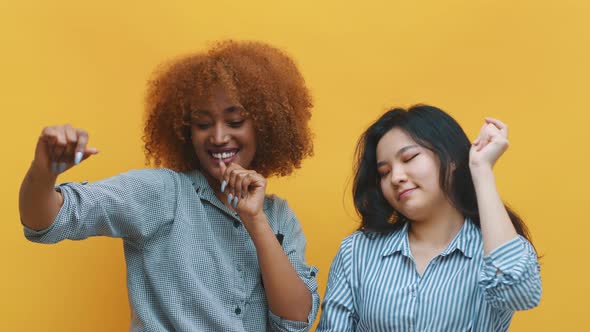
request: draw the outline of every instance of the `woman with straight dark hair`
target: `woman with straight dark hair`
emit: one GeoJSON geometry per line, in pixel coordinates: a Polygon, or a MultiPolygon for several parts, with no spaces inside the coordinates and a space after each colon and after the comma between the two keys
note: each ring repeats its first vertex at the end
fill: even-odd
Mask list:
{"type": "Polygon", "coordinates": [[[476,140],[472,144],[462,129],[452,117],[434,106],[418,105],[407,109],[396,108],[387,112],[368,128],[358,142],[353,193],[355,206],[362,219],[361,229],[343,240],[331,267],[322,315],[317,331],[507,331],[514,311],[529,309],[538,305],[542,293],[537,252],[533,247],[526,224],[509,208],[504,205],[498,193],[492,167],[508,147],[507,126],[497,119],[487,118],[476,140]]]}

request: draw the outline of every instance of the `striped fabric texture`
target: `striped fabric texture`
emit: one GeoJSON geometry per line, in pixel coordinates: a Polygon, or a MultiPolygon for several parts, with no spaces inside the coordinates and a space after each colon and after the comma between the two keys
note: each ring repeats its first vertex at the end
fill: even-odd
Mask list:
{"type": "Polygon", "coordinates": [[[529,309],[539,304],[541,293],[540,270],[536,252],[527,240],[519,236],[497,248],[487,256],[483,255],[482,237],[480,229],[467,219],[462,228],[444,251],[430,262],[422,275],[418,274],[410,250],[408,239],[408,224],[398,231],[386,235],[368,234],[359,231],[344,239],[331,267],[327,289],[322,308],[322,315],[316,332],[333,331],[452,331],[507,331],[515,310],[529,309]]]}

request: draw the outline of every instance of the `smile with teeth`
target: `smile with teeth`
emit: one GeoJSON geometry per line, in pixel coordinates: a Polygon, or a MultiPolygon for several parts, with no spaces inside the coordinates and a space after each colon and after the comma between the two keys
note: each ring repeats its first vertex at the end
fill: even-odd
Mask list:
{"type": "Polygon", "coordinates": [[[232,151],[230,152],[212,153],[211,153],[214,158],[219,159],[225,159],[233,157],[237,152],[238,151],[232,151]]]}

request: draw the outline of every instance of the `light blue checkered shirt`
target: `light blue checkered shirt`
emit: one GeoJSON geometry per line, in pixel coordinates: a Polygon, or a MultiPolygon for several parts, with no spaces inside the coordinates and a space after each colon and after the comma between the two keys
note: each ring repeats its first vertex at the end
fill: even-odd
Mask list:
{"type": "Polygon", "coordinates": [[[523,237],[519,236],[497,248],[487,256],[483,256],[482,238],[480,229],[467,219],[461,230],[444,251],[430,262],[422,276],[417,273],[408,242],[408,224],[400,230],[387,235],[365,234],[359,231],[344,239],[331,267],[325,299],[322,305],[323,312],[316,332],[331,331],[450,331],[454,332],[469,331],[487,332],[492,331],[507,331],[514,311],[532,308],[538,304],[541,294],[541,283],[537,256],[531,244],[523,237]]]}
{"type": "Polygon", "coordinates": [[[319,305],[316,279],[317,269],[305,263],[305,240],[300,223],[285,201],[275,196],[267,196],[263,207],[274,233],[283,235],[282,246],[293,266],[312,294],[314,303],[307,322],[289,321],[274,315],[269,309],[264,291],[255,247],[237,214],[225,207],[217,198],[202,174],[197,171],[181,173],[166,169],[145,169],[132,171],[91,184],[67,183],[57,186],[64,196],[64,203],[53,225],[44,231],[35,231],[25,228],[25,235],[29,240],[44,243],[53,243],[66,239],[78,240],[99,235],[123,238],[127,267],[127,282],[132,311],[131,331],[308,331],[316,316],[319,305]]]}

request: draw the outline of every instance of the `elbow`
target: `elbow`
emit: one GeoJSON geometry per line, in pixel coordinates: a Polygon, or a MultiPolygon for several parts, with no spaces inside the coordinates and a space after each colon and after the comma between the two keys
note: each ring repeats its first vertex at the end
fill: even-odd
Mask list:
{"type": "Polygon", "coordinates": [[[521,310],[527,310],[532,309],[538,306],[539,306],[542,292],[540,284],[539,285],[539,286],[529,297],[525,304],[521,310]]]}
{"type": "MultiPolygon", "coordinates": [[[[298,310],[291,312],[285,317],[284,318],[288,320],[302,322],[308,323],[308,319],[312,309],[311,301],[308,304],[301,306],[300,310],[298,310]]],[[[310,295],[310,300],[311,300],[311,296],[310,295]]]]}

